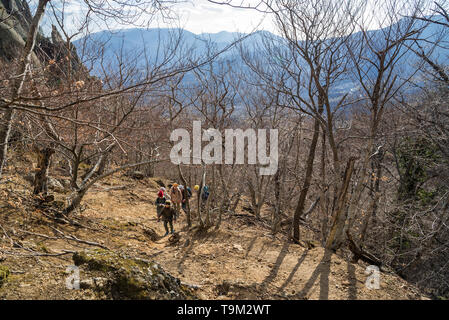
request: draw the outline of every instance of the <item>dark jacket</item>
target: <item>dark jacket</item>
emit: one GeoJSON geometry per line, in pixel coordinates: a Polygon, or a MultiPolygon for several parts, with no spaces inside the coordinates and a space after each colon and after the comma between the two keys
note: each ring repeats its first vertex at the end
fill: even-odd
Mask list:
{"type": "Polygon", "coordinates": [[[163,221],[172,221],[176,216],[176,211],[171,207],[166,207],[164,206],[158,215],[158,219],[161,217],[163,221]]]}
{"type": "Polygon", "coordinates": [[[191,198],[192,196],[192,192],[190,188],[188,187],[187,186],[186,190],[182,190],[182,196],[183,202],[186,200],[185,195],[185,191],[187,191],[187,199],[191,198]]]}
{"type": "Polygon", "coordinates": [[[166,198],[164,197],[157,197],[155,203],[158,216],[159,215],[163,208],[166,201],[166,198]]]}
{"type": "Polygon", "coordinates": [[[162,197],[157,197],[155,201],[155,205],[158,205],[165,204],[166,200],[166,198],[164,197],[160,198],[162,197]]]}

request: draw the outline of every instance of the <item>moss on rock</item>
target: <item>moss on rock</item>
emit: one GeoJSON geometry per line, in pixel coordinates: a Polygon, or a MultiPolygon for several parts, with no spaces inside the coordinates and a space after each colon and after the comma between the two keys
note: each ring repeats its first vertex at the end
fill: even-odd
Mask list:
{"type": "Polygon", "coordinates": [[[180,280],[172,276],[163,270],[157,263],[141,259],[125,257],[108,250],[100,249],[95,249],[75,253],[72,258],[78,267],[84,265],[88,270],[102,273],[102,275],[110,280],[108,288],[102,288],[103,291],[107,290],[113,299],[137,299],[141,300],[148,299],[194,299],[196,298],[191,289],[181,284],[180,280]]]}
{"type": "Polygon", "coordinates": [[[0,265],[0,286],[2,286],[5,281],[6,283],[6,281],[10,274],[10,271],[8,267],[0,265]]]}

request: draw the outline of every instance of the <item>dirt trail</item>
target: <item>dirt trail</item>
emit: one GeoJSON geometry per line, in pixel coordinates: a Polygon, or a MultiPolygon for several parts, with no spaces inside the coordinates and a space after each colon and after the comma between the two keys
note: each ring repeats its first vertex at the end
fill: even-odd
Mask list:
{"type": "MultiPolygon", "coordinates": [[[[85,198],[82,218],[97,230],[64,226],[56,226],[66,233],[103,244],[114,250],[156,261],[167,271],[186,283],[198,286],[197,295],[205,299],[416,299],[425,298],[412,286],[394,274],[380,273],[380,290],[368,289],[365,285],[366,278],[365,265],[350,263],[320,247],[309,249],[272,237],[266,227],[249,218],[226,215],[220,229],[201,233],[182,230],[185,225],[184,215],[174,226],[180,236],[179,242],[171,244],[168,236],[151,242],[143,229],[153,228],[159,236],[164,234],[163,223],[157,223],[154,202],[158,185],[152,180],[137,181],[124,177],[114,177],[92,189],[85,198]]],[[[69,254],[58,257],[28,258],[13,256],[0,263],[16,271],[11,278],[0,290],[0,298],[13,299],[92,299],[97,297],[89,290],[74,291],[65,289],[65,268],[73,263],[69,254]]],[[[38,237],[22,234],[23,243],[57,253],[59,249],[78,250],[86,246],[72,241],[43,239],[38,237]]],[[[14,221],[14,215],[0,213],[3,226],[19,229],[21,222],[14,221]]],[[[51,235],[47,225],[34,223],[33,232],[51,235]]],[[[7,247],[6,241],[0,241],[0,249],[7,247]]]]}

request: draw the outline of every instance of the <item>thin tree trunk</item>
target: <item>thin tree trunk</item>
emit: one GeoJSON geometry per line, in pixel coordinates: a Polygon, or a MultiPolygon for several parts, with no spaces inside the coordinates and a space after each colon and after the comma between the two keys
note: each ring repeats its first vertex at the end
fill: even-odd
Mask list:
{"type": "Polygon", "coordinates": [[[36,147],[38,155],[38,167],[40,171],[36,172],[33,185],[34,185],[34,189],[33,193],[36,194],[43,193],[43,195],[47,195],[48,189],[47,185],[48,179],[48,173],[50,165],[51,156],[56,152],[51,148],[47,148],[40,150],[36,147]]]}
{"type": "Polygon", "coordinates": [[[336,211],[331,229],[326,244],[326,249],[335,251],[341,246],[343,234],[343,230],[345,225],[346,219],[346,212],[345,208],[347,192],[349,187],[350,182],[354,167],[354,162],[358,158],[352,157],[348,160],[347,164],[342,185],[340,189],[337,205],[336,211]]]}
{"type": "Polygon", "coordinates": [[[278,170],[275,175],[274,179],[274,183],[275,191],[274,189],[275,197],[275,201],[276,199],[275,205],[272,222],[272,232],[274,236],[277,232],[278,232],[280,224],[280,214],[281,200],[282,202],[281,195],[281,183],[280,179],[281,175],[281,168],[278,168],[278,170]]]}
{"type": "Polygon", "coordinates": [[[360,172],[360,176],[354,191],[348,210],[348,217],[344,232],[351,229],[356,217],[357,213],[357,209],[359,205],[365,186],[365,180],[367,177],[368,168],[370,159],[370,155],[372,152],[374,142],[372,136],[368,142],[367,148],[365,148],[363,159],[362,167],[360,172]]]}
{"type": "Polygon", "coordinates": [[[374,218],[375,218],[378,206],[378,204],[380,196],[380,182],[382,173],[381,158],[383,157],[379,157],[376,162],[376,180],[375,182],[372,201],[367,213],[362,224],[362,226],[360,236],[360,242],[362,245],[365,239],[368,228],[369,222],[374,218]]]}
{"type": "Polygon", "coordinates": [[[321,223],[321,230],[323,242],[324,243],[327,234],[328,224],[328,211],[327,198],[325,197],[325,193],[327,189],[326,184],[326,171],[325,173],[326,165],[325,159],[326,153],[326,135],[324,131],[322,134],[322,143],[320,171],[321,181],[320,200],[321,216],[322,214],[321,223]]]}
{"type": "Polygon", "coordinates": [[[184,199],[186,199],[186,220],[188,228],[192,227],[191,226],[191,217],[189,200],[188,199],[187,182],[182,172],[181,166],[182,165],[178,164],[178,172],[184,186],[183,192],[184,196],[184,199]]]}
{"type": "Polygon", "coordinates": [[[313,171],[313,166],[315,157],[315,153],[320,130],[320,124],[318,119],[315,119],[314,124],[314,131],[311,144],[309,151],[306,170],[305,179],[300,194],[294,215],[293,220],[293,226],[292,224],[293,233],[292,237],[294,242],[299,242],[300,238],[300,233],[299,226],[300,222],[299,220],[303,214],[304,210],[305,202],[308,192],[310,185],[312,175],[313,171]]]}

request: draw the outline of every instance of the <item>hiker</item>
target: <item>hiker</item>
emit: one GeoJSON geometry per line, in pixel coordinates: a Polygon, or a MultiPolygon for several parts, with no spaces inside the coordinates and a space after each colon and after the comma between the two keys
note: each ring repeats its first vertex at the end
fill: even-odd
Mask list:
{"type": "Polygon", "coordinates": [[[170,231],[172,235],[174,233],[173,222],[176,222],[176,214],[175,210],[171,207],[171,201],[167,199],[160,213],[158,213],[157,221],[159,222],[161,217],[164,224],[164,227],[166,232],[164,235],[164,237],[168,235],[169,232],[168,225],[170,226],[170,231]]]}
{"type": "Polygon", "coordinates": [[[210,193],[209,192],[209,188],[206,184],[203,188],[201,196],[202,196],[202,200],[205,202],[206,202],[208,198],[210,193]]]}
{"type": "Polygon", "coordinates": [[[182,193],[180,189],[179,188],[177,183],[174,183],[171,189],[170,190],[170,198],[172,203],[173,203],[175,211],[176,211],[176,216],[178,217],[180,213],[180,211],[182,200],[182,193]]]}
{"type": "Polygon", "coordinates": [[[184,188],[181,184],[179,187],[181,189],[182,195],[182,208],[185,213],[186,211],[186,207],[187,203],[192,196],[192,192],[190,188],[191,187],[187,187],[185,191],[184,188]],[[186,196],[185,192],[186,194],[187,192],[187,198],[186,196]]]}
{"type": "Polygon", "coordinates": [[[167,192],[165,187],[161,187],[160,189],[163,193],[165,198],[168,200],[170,200],[170,197],[168,193],[167,192]]]}
{"type": "Polygon", "coordinates": [[[165,196],[163,191],[159,189],[158,196],[155,201],[157,212],[158,217],[161,211],[164,207],[165,204],[167,200],[165,196]]]}

